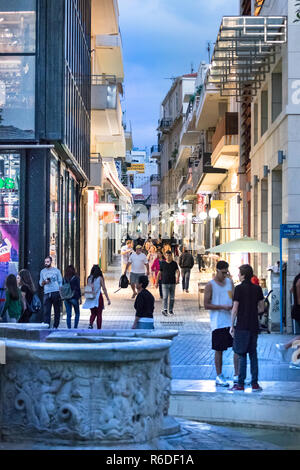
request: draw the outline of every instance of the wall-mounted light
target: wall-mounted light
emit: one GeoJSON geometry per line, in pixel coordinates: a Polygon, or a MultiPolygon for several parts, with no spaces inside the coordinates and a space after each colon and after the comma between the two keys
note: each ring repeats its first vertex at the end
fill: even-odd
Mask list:
{"type": "Polygon", "coordinates": [[[283,164],[283,160],[287,159],[286,158],[286,156],[282,150],[279,150],[278,153],[278,164],[283,164]]]}
{"type": "Polygon", "coordinates": [[[252,186],[250,182],[247,182],[246,185],[246,191],[249,192],[251,191],[252,187],[252,186]]]}
{"type": "Polygon", "coordinates": [[[207,219],[207,213],[203,211],[204,212],[200,212],[199,216],[200,220],[204,221],[205,220],[207,219]]]}
{"type": "Polygon", "coordinates": [[[253,178],[253,185],[256,186],[258,184],[259,180],[258,176],[256,175],[254,175],[253,178]]]}
{"type": "Polygon", "coordinates": [[[269,173],[270,173],[270,169],[269,169],[268,165],[264,165],[263,170],[264,178],[267,178],[269,173]]]}

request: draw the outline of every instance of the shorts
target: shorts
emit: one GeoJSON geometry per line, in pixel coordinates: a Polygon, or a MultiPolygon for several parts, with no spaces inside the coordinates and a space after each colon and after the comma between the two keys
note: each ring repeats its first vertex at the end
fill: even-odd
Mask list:
{"type": "Polygon", "coordinates": [[[130,284],[134,284],[137,285],[139,280],[139,277],[146,274],[142,273],[132,273],[131,271],[130,276],[130,284]]]}
{"type": "Polygon", "coordinates": [[[224,351],[233,346],[233,339],[229,331],[231,330],[228,326],[227,328],[223,328],[217,329],[212,332],[212,349],[216,351],[224,351]]]}

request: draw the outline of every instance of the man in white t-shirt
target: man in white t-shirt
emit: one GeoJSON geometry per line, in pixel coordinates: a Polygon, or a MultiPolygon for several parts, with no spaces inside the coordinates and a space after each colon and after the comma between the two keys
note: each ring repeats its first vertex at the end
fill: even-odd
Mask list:
{"type": "Polygon", "coordinates": [[[141,275],[145,275],[145,268],[146,266],[147,276],[149,276],[149,263],[146,255],[142,251],[142,246],[137,244],[136,248],[136,252],[133,252],[130,256],[127,264],[125,270],[124,275],[131,265],[130,282],[133,293],[132,298],[136,298],[137,292],[136,287],[139,282],[139,278],[141,275]]]}
{"type": "MultiPolygon", "coordinates": [[[[122,274],[124,273],[131,254],[133,253],[133,243],[131,240],[127,240],[125,245],[121,248],[121,256],[122,270],[122,274]]],[[[130,270],[130,266],[128,270],[129,272],[130,270]]]]}
{"type": "MultiPolygon", "coordinates": [[[[218,261],[216,268],[216,277],[206,285],[204,296],[204,308],[210,312],[210,322],[212,333],[212,348],[215,352],[215,364],[217,376],[216,379],[216,384],[224,387],[228,387],[229,383],[224,377],[222,373],[223,351],[232,348],[233,340],[230,334],[231,320],[231,312],[233,305],[233,298],[234,286],[232,281],[228,276],[228,270],[229,266],[226,261],[218,261]]],[[[238,377],[239,371],[239,361],[238,356],[234,353],[234,378],[238,377]]]]}

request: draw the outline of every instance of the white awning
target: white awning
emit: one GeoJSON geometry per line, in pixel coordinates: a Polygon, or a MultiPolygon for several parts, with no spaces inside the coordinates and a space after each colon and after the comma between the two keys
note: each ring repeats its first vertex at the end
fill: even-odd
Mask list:
{"type": "Polygon", "coordinates": [[[103,161],[103,163],[104,175],[121,196],[123,196],[130,200],[131,203],[132,199],[132,195],[131,194],[125,186],[120,182],[117,170],[114,161],[106,161],[108,162],[103,161]]]}

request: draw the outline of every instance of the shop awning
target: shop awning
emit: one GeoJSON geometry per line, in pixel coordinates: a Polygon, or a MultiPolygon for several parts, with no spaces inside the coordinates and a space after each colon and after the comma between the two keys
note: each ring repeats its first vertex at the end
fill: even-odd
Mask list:
{"type": "Polygon", "coordinates": [[[266,73],[270,72],[270,66],[274,61],[276,52],[281,45],[287,42],[287,18],[284,16],[272,16],[268,17],[254,16],[239,16],[237,17],[224,17],[221,24],[214,50],[210,67],[206,80],[208,84],[212,84],[220,91],[221,95],[231,96],[235,96],[239,101],[241,97],[255,96],[261,84],[265,79],[266,73]]]}
{"type": "Polygon", "coordinates": [[[103,161],[103,163],[104,175],[121,196],[126,197],[131,203],[132,199],[132,195],[131,194],[125,186],[120,182],[117,170],[114,161],[103,161]]]}

